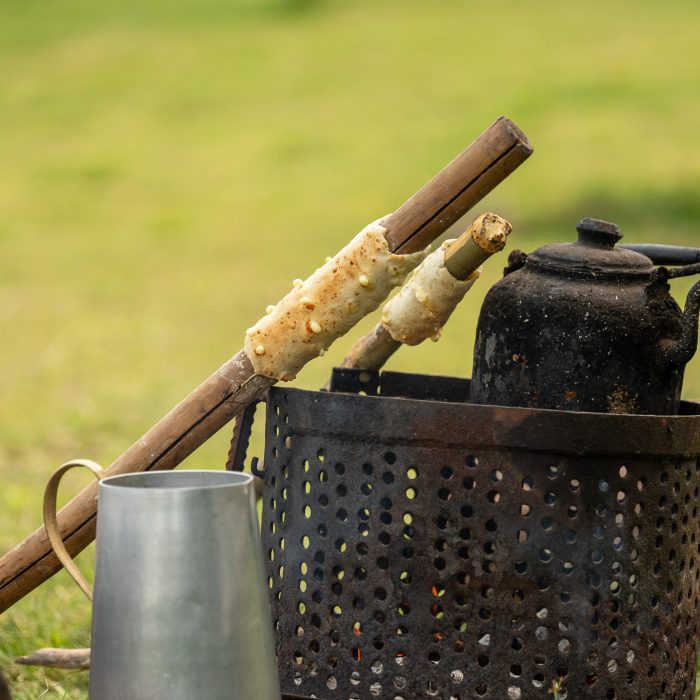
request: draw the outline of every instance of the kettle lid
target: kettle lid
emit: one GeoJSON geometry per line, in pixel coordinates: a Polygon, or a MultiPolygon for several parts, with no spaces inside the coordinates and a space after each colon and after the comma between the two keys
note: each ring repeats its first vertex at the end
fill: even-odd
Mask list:
{"type": "Polygon", "coordinates": [[[563,274],[569,274],[594,277],[624,279],[629,278],[649,278],[654,269],[653,261],[641,254],[615,246],[623,238],[618,225],[594,218],[584,218],[577,223],[578,239],[575,243],[547,245],[540,248],[527,257],[526,266],[563,274]]]}

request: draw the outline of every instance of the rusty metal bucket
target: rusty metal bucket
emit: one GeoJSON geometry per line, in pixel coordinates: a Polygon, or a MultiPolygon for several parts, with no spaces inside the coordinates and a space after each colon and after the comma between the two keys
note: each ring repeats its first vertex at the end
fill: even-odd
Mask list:
{"type": "Polygon", "coordinates": [[[460,404],[468,392],[468,381],[391,373],[381,375],[344,371],[334,375],[334,393],[273,388],[268,395],[264,480],[263,538],[283,691],[334,699],[492,698],[512,700],[538,698],[690,699],[694,697],[700,566],[699,497],[700,405],[683,403],[683,415],[667,417],[594,414],[460,404]]]}

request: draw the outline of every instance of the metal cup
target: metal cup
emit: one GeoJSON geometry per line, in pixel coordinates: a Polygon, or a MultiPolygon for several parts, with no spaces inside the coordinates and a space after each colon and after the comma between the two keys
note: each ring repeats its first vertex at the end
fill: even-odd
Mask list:
{"type": "Polygon", "coordinates": [[[100,700],[134,700],[160,698],[188,700],[202,696],[210,700],[281,700],[252,477],[246,474],[216,471],[180,471],[130,474],[101,479],[98,492],[97,543],[90,680],[90,697],[100,700]]]}

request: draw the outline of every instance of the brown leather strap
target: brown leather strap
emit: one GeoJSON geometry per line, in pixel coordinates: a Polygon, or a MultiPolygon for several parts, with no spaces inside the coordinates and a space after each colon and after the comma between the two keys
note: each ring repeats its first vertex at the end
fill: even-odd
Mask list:
{"type": "Polygon", "coordinates": [[[43,506],[43,515],[46,532],[55,553],[59,560],[90,601],[92,601],[92,589],[79,570],[67,551],[60,534],[57,519],[57,512],[56,505],[58,488],[63,475],[75,467],[83,467],[89,469],[99,482],[104,476],[104,469],[92,460],[78,459],[66,463],[53,473],[45,488],[43,506]]]}

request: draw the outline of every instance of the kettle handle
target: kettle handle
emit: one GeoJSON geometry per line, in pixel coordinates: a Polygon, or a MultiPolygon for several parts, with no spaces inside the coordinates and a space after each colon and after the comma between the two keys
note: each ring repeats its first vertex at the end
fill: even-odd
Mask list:
{"type": "Polygon", "coordinates": [[[673,266],[682,266],[691,265],[695,263],[700,263],[700,249],[696,248],[662,244],[619,244],[615,247],[630,250],[646,256],[656,265],[673,266]]]}
{"type": "Polygon", "coordinates": [[[68,552],[59,531],[56,506],[58,487],[63,476],[74,467],[81,467],[89,469],[99,482],[105,476],[105,472],[99,464],[87,459],[77,459],[65,463],[53,473],[45,487],[43,505],[43,516],[46,533],[56,555],[60,562],[90,601],[92,601],[92,589],[85,579],[68,552]]]}
{"type": "MultiPolygon", "coordinates": [[[[661,341],[659,348],[665,361],[673,365],[684,367],[695,355],[698,345],[698,325],[700,317],[700,282],[697,282],[690,290],[686,298],[685,306],[682,317],[682,324],[680,337],[674,340],[666,339],[661,341]]],[[[700,263],[669,270],[664,267],[657,268],[654,272],[654,283],[661,282],[665,284],[670,279],[692,275],[700,274],[700,263]]]]}

